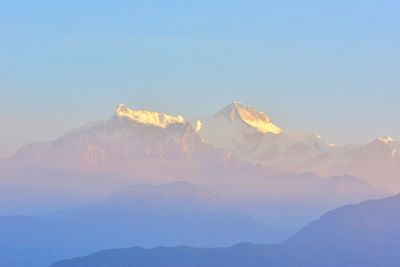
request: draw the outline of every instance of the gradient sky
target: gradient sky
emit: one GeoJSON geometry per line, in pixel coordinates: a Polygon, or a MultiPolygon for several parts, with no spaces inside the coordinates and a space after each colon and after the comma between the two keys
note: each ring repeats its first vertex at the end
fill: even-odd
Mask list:
{"type": "Polygon", "coordinates": [[[71,128],[87,122],[110,118],[117,103],[124,103],[133,108],[146,108],[189,117],[210,115],[236,99],[269,114],[277,125],[287,129],[317,132],[328,141],[341,144],[366,142],[383,135],[400,136],[400,5],[399,1],[372,0],[354,1],[217,1],[100,1],[63,1],[8,1],[0,0],[0,156],[10,155],[25,143],[54,138],[71,128]]]}

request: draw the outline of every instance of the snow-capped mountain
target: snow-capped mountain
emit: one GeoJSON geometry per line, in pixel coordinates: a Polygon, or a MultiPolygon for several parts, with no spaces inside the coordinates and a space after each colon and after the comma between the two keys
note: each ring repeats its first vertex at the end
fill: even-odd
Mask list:
{"type": "MultiPolygon", "coordinates": [[[[215,177],[219,175],[218,181],[227,176],[247,176],[246,172],[258,165],[283,173],[297,173],[312,172],[325,177],[349,175],[359,177],[379,186],[395,184],[399,180],[394,177],[400,173],[399,154],[399,143],[388,137],[379,139],[370,144],[338,147],[326,144],[318,134],[287,131],[274,124],[267,115],[248,106],[236,102],[217,112],[214,116],[196,122],[193,127],[184,117],[165,114],[153,111],[131,109],[124,105],[117,106],[113,116],[108,120],[90,124],[76,129],[53,141],[31,144],[24,147],[13,157],[1,163],[3,166],[10,162],[14,169],[21,170],[23,175],[33,176],[34,172],[26,171],[25,166],[39,168],[38,174],[44,177],[42,168],[65,169],[77,172],[99,173],[103,176],[114,176],[113,185],[127,186],[131,182],[172,182],[178,180],[190,180],[197,179],[200,184],[205,180],[215,182],[215,177]]],[[[253,175],[259,177],[272,175],[264,170],[256,170],[253,175]]]]}
{"type": "Polygon", "coordinates": [[[228,149],[241,158],[273,167],[278,167],[282,169],[290,168],[291,166],[308,158],[319,154],[327,150],[330,146],[323,141],[317,134],[300,132],[292,132],[284,130],[272,123],[271,119],[267,115],[241,103],[236,102],[220,110],[214,116],[202,120],[202,126],[199,133],[207,142],[217,147],[228,149]]]}
{"type": "Polygon", "coordinates": [[[235,102],[221,110],[211,117],[196,121],[193,125],[180,115],[170,115],[153,111],[131,109],[122,104],[117,107],[111,119],[87,125],[76,129],[53,141],[31,144],[23,147],[10,161],[33,165],[58,166],[78,168],[85,170],[117,172],[121,174],[140,174],[145,176],[162,176],[159,171],[152,175],[155,165],[162,169],[179,169],[183,174],[180,178],[191,175],[191,171],[219,166],[236,166],[239,161],[262,165],[283,172],[299,173],[312,172],[325,177],[344,175],[358,176],[375,185],[390,188],[400,188],[400,143],[389,137],[382,137],[368,144],[340,146],[329,145],[317,134],[285,130],[273,123],[269,116],[241,103],[235,102]]]}
{"type": "Polygon", "coordinates": [[[377,139],[367,144],[355,145],[350,145],[339,147],[335,147],[314,157],[305,160],[300,164],[294,167],[301,171],[310,171],[326,177],[346,174],[356,176],[374,185],[393,190],[400,190],[400,143],[390,137],[386,136],[377,139]]]}
{"type": "Polygon", "coordinates": [[[135,110],[119,105],[110,119],[93,123],[77,128],[54,140],[26,145],[15,155],[5,160],[0,161],[0,214],[12,214],[37,212],[43,209],[50,210],[71,205],[76,205],[97,199],[110,193],[118,188],[137,183],[163,183],[194,179],[201,176],[201,172],[214,173],[212,169],[234,168],[238,162],[228,151],[218,149],[204,142],[193,127],[181,116],[172,116],[156,112],[135,110]],[[8,192],[20,192],[23,197],[8,192]],[[30,205],[31,201],[36,201],[36,205],[30,205]]]}
{"type": "Polygon", "coordinates": [[[235,152],[240,152],[240,146],[247,141],[249,147],[247,149],[253,150],[252,145],[255,145],[249,140],[252,136],[254,140],[265,133],[276,134],[282,130],[273,124],[266,115],[246,107],[239,103],[234,103],[224,108],[212,117],[201,120],[201,127],[198,132],[207,142],[212,144],[217,147],[227,148],[235,152]]]}
{"type": "Polygon", "coordinates": [[[127,118],[131,120],[140,124],[144,124],[151,125],[159,127],[164,128],[172,124],[186,124],[185,120],[181,115],[175,116],[169,115],[162,113],[152,111],[140,110],[134,110],[130,109],[126,106],[124,104],[120,104],[117,108],[115,112],[115,116],[119,118],[127,118]]]}
{"type": "Polygon", "coordinates": [[[259,112],[252,108],[244,105],[239,102],[235,102],[227,106],[217,113],[214,117],[218,119],[223,119],[227,120],[232,123],[239,121],[246,124],[251,126],[260,132],[265,133],[271,133],[278,134],[283,130],[271,122],[271,120],[264,112],[259,112]]]}
{"type": "Polygon", "coordinates": [[[285,130],[274,124],[267,115],[248,106],[236,102],[220,110],[213,117],[202,119],[201,128],[198,132],[205,141],[217,147],[229,150],[236,156],[247,161],[278,169],[280,171],[297,173],[312,172],[325,177],[340,175],[349,175],[359,177],[379,187],[384,187],[388,189],[400,188],[400,143],[390,137],[381,137],[368,144],[337,146],[326,143],[318,134],[292,131],[285,130]]]}
{"type": "Polygon", "coordinates": [[[261,221],[281,230],[283,235],[288,235],[310,220],[315,218],[328,209],[347,203],[383,196],[387,193],[355,177],[344,175],[323,178],[308,171],[320,165],[310,162],[309,168],[294,168],[300,163],[315,159],[336,149],[327,145],[317,135],[293,133],[274,125],[268,116],[243,105],[236,103],[208,120],[203,120],[192,125],[185,118],[152,111],[134,110],[120,104],[110,119],[86,125],[71,131],[55,140],[25,146],[14,156],[0,163],[0,215],[34,214],[93,202],[123,187],[145,183],[162,184],[180,181],[186,181],[196,184],[217,195],[235,208],[261,221]]]}
{"type": "Polygon", "coordinates": [[[227,157],[226,152],[214,148],[204,142],[193,127],[181,116],[174,116],[152,111],[132,110],[123,105],[119,105],[115,111],[114,116],[108,120],[87,125],[76,129],[53,141],[33,144],[25,146],[16,154],[15,159],[32,164],[50,164],[68,166],[77,166],[83,169],[117,169],[130,171],[135,170],[155,161],[162,165],[178,165],[183,169],[187,167],[198,167],[208,163],[219,164],[227,157]]]}

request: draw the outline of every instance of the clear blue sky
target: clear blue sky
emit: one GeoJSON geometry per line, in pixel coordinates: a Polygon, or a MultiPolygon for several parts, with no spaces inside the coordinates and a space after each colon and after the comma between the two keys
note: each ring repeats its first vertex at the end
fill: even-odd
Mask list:
{"type": "Polygon", "coordinates": [[[71,128],[87,122],[109,118],[117,104],[124,103],[132,107],[153,109],[189,117],[209,115],[233,101],[238,100],[266,112],[283,128],[318,132],[330,142],[343,143],[365,142],[382,135],[400,136],[400,1],[371,0],[321,1],[217,1],[100,1],[63,1],[8,1],[0,0],[0,121],[1,125],[0,156],[8,155],[27,142],[54,138],[71,128]]]}

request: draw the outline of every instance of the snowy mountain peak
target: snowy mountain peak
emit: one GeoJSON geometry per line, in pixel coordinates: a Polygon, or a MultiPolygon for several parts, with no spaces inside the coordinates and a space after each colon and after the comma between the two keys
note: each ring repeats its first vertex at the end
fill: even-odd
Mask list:
{"type": "Polygon", "coordinates": [[[195,124],[195,131],[198,132],[200,131],[202,126],[202,122],[199,120],[197,120],[195,124]]]}
{"type": "Polygon", "coordinates": [[[379,140],[379,141],[384,143],[387,144],[394,142],[394,139],[392,137],[388,136],[384,136],[377,139],[379,140]]]}
{"type": "Polygon", "coordinates": [[[240,120],[251,126],[259,131],[263,133],[271,133],[278,134],[283,130],[271,122],[271,120],[264,112],[260,112],[249,106],[244,105],[239,102],[234,102],[224,108],[215,115],[216,118],[220,118],[225,119],[231,122],[238,120],[240,120]]]}
{"type": "Polygon", "coordinates": [[[139,110],[134,110],[129,108],[123,104],[119,104],[115,111],[115,118],[124,118],[129,119],[141,124],[153,125],[158,127],[165,128],[169,125],[178,123],[182,124],[186,122],[184,118],[180,115],[176,116],[169,115],[153,111],[139,110]]]}

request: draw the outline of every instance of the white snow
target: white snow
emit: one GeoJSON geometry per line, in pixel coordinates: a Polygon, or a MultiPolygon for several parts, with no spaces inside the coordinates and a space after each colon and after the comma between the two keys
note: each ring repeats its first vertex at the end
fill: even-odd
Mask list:
{"type": "Polygon", "coordinates": [[[271,133],[278,134],[283,130],[271,122],[271,120],[264,112],[259,112],[252,108],[244,105],[238,102],[235,102],[230,105],[226,107],[216,114],[215,118],[223,118],[227,119],[232,122],[237,121],[235,120],[240,120],[251,126],[259,131],[263,133],[271,133]]]}
{"type": "Polygon", "coordinates": [[[153,111],[141,110],[134,110],[127,107],[123,104],[120,104],[115,111],[115,116],[119,118],[127,118],[134,121],[142,124],[146,124],[153,125],[158,127],[165,128],[171,124],[181,123],[181,124],[185,123],[185,119],[180,115],[176,116],[169,115],[153,111]]]}

